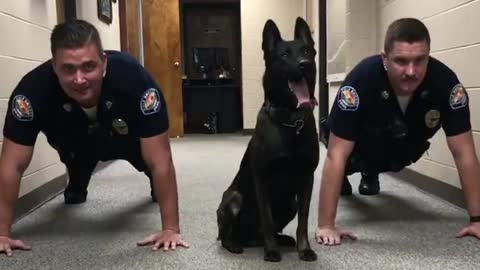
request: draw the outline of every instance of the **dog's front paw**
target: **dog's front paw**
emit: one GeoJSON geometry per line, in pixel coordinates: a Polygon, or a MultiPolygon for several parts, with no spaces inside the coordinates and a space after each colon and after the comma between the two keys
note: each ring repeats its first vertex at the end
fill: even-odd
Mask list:
{"type": "Polygon", "coordinates": [[[281,261],[282,257],[279,251],[275,250],[269,250],[271,251],[266,251],[264,256],[264,260],[267,261],[273,262],[277,262],[281,261]]]}
{"type": "Polygon", "coordinates": [[[243,249],[240,245],[234,244],[233,242],[227,241],[222,241],[222,246],[230,252],[232,253],[239,254],[243,253],[244,250],[243,249]]]}
{"type": "Polygon", "coordinates": [[[232,246],[228,247],[225,247],[228,251],[235,254],[240,254],[244,252],[242,251],[244,251],[242,247],[232,246]]]}
{"type": "Polygon", "coordinates": [[[305,249],[307,250],[303,250],[299,251],[299,256],[301,260],[306,261],[316,261],[317,259],[317,254],[311,249],[305,249]]]}

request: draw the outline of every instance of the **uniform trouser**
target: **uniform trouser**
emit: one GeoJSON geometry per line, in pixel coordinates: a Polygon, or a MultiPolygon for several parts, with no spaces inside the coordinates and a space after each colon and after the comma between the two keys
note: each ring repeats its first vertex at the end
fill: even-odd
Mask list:
{"type": "Polygon", "coordinates": [[[86,192],[92,175],[95,169],[97,164],[100,160],[104,161],[118,159],[122,159],[126,160],[134,166],[139,171],[144,172],[149,179],[152,192],[153,190],[153,181],[152,176],[141,155],[119,156],[113,155],[109,158],[104,157],[100,159],[98,156],[89,154],[69,153],[63,153],[59,150],[59,154],[62,161],[66,166],[69,178],[69,182],[66,189],[66,192],[86,192]]]}

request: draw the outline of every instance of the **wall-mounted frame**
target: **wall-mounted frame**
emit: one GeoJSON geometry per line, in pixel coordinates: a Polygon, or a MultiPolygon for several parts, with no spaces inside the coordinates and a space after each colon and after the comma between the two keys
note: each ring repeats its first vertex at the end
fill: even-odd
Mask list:
{"type": "Polygon", "coordinates": [[[112,9],[112,0],[97,0],[97,10],[98,18],[102,21],[108,24],[112,23],[112,18],[113,14],[112,9]]]}

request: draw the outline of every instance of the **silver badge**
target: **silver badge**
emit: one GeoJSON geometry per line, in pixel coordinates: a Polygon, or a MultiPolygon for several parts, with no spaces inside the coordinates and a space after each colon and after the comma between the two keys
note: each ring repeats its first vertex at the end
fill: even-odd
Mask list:
{"type": "Polygon", "coordinates": [[[124,120],[120,119],[114,119],[112,122],[112,126],[115,131],[119,134],[122,135],[126,135],[129,133],[127,124],[124,120]]]}
{"type": "Polygon", "coordinates": [[[112,102],[111,101],[107,101],[106,100],[105,105],[108,111],[109,110],[110,110],[112,106],[112,102]]]}
{"type": "Polygon", "coordinates": [[[63,107],[65,111],[70,112],[72,111],[72,105],[68,103],[64,103],[66,104],[63,104],[63,107]]]}
{"type": "Polygon", "coordinates": [[[384,100],[387,100],[389,98],[390,94],[389,95],[388,90],[387,92],[386,90],[382,92],[381,95],[384,100]]]}
{"type": "Polygon", "coordinates": [[[438,126],[440,122],[440,112],[437,110],[432,110],[434,109],[430,110],[425,114],[425,123],[428,128],[434,128],[438,126]]]}

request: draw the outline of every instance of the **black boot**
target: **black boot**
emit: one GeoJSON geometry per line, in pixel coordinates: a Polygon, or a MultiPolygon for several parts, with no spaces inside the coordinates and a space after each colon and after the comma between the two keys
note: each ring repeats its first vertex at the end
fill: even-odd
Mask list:
{"type": "Polygon", "coordinates": [[[352,195],[352,187],[348,180],[349,179],[345,176],[342,184],[341,195],[342,196],[347,196],[352,195]]]}
{"type": "Polygon", "coordinates": [[[359,193],[362,195],[376,195],[378,194],[380,190],[378,174],[376,173],[368,173],[362,172],[362,176],[361,181],[359,187],[359,193]]]}
{"type": "Polygon", "coordinates": [[[88,192],[86,190],[82,191],[65,190],[64,195],[64,200],[65,204],[78,204],[85,203],[86,201],[88,192]]]}
{"type": "Polygon", "coordinates": [[[88,186],[92,173],[96,166],[97,161],[94,159],[88,160],[84,160],[83,159],[76,161],[70,160],[64,164],[66,164],[69,180],[69,181],[64,193],[64,200],[65,204],[80,204],[86,202],[88,192],[87,191],[88,186]]]}

